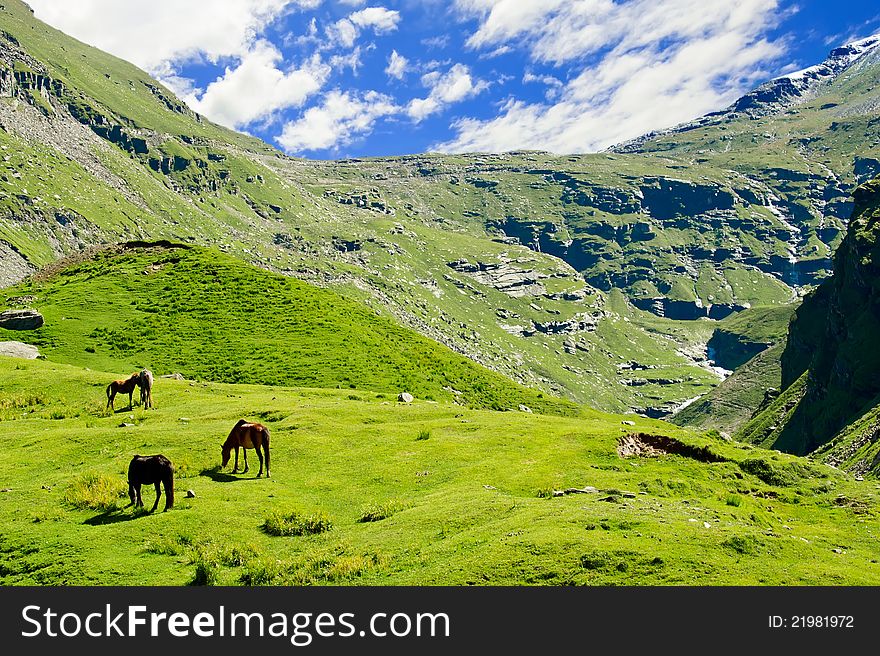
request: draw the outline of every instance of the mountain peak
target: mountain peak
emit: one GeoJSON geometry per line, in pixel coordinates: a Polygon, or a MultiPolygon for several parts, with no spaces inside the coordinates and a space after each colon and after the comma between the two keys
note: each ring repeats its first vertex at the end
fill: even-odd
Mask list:
{"type": "Polygon", "coordinates": [[[684,132],[730,120],[738,116],[757,118],[778,113],[788,107],[813,95],[821,85],[832,82],[850,67],[875,51],[880,53],[880,32],[873,35],[833,49],[825,60],[818,64],[774,78],[741,97],[725,109],[707,114],[694,120],[664,130],[654,131],[632,140],[612,147],[608,151],[624,153],[640,152],[645,143],[657,137],[684,132]]]}

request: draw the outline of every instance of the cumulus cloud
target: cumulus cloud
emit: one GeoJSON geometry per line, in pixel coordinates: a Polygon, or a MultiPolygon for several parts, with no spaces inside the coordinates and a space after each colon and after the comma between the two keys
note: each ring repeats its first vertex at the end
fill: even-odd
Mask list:
{"type": "Polygon", "coordinates": [[[371,132],[376,121],[382,118],[398,112],[399,108],[389,96],[373,91],[369,91],[360,96],[350,92],[336,89],[326,94],[321,105],[308,108],[300,119],[285,124],[281,134],[275,139],[287,152],[292,153],[339,148],[348,144],[357,138],[371,132]]]}
{"type": "Polygon", "coordinates": [[[388,64],[384,71],[388,76],[399,80],[402,80],[408,69],[409,62],[407,58],[401,55],[394,49],[389,57],[388,64]]]}
{"type": "Polygon", "coordinates": [[[72,36],[129,61],[152,73],[167,69],[170,62],[201,58],[216,61],[223,57],[239,57],[249,52],[257,34],[286,10],[294,8],[315,8],[321,0],[213,0],[209,3],[199,0],[82,0],[74,2],[59,2],[55,0],[29,0],[36,16],[72,36]]]}
{"type": "Polygon", "coordinates": [[[228,127],[239,128],[268,117],[277,111],[300,106],[324,85],[330,71],[316,56],[299,66],[285,65],[281,54],[276,47],[258,35],[286,10],[316,8],[322,0],[217,0],[207,3],[197,0],[130,0],[124,3],[113,0],[79,0],[75,3],[49,0],[35,0],[31,2],[37,16],[76,37],[134,63],[151,73],[177,93],[195,110],[228,127]],[[192,80],[178,75],[178,66],[189,61],[217,61],[232,59],[236,64],[225,67],[225,72],[204,89],[196,88],[192,80]]]}
{"type": "Polygon", "coordinates": [[[446,72],[432,71],[422,76],[422,83],[431,90],[426,98],[418,98],[411,100],[406,109],[407,115],[416,122],[420,122],[429,116],[440,111],[450,104],[464,100],[480,93],[488,87],[488,83],[473,77],[468,66],[457,63],[446,72]]]}
{"type": "Polygon", "coordinates": [[[352,47],[363,29],[369,29],[378,34],[383,34],[396,30],[400,19],[400,13],[395,10],[390,10],[384,7],[367,7],[337,21],[328,27],[326,31],[329,41],[347,48],[352,47]]]}
{"type": "Polygon", "coordinates": [[[447,151],[487,151],[534,148],[557,152],[594,151],[658,128],[671,126],[726,105],[767,74],[765,67],[783,53],[783,45],[763,37],[779,20],[778,0],[665,0],[633,0],[625,3],[608,0],[535,0],[526,4],[511,0],[455,0],[460,13],[479,18],[479,26],[467,40],[471,49],[493,49],[514,41],[526,48],[534,62],[555,64],[583,62],[581,72],[557,90],[555,98],[546,103],[530,103],[512,97],[502,104],[498,116],[488,120],[464,118],[453,123],[456,137],[435,147],[447,151]]]}
{"type": "Polygon", "coordinates": [[[234,68],[227,67],[224,75],[208,85],[202,95],[192,92],[186,99],[193,109],[228,127],[239,128],[268,117],[274,112],[285,109],[298,107],[321,88],[329,75],[330,69],[317,55],[300,67],[284,70],[278,68],[283,59],[280,52],[268,41],[260,40],[242,57],[239,64],[234,68]]]}

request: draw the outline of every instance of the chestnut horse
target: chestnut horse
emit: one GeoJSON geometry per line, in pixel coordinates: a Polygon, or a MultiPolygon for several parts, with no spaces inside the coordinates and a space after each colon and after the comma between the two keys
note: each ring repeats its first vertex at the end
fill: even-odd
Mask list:
{"type": "Polygon", "coordinates": [[[154,512],[157,508],[161,492],[160,484],[164,485],[166,498],[165,509],[166,511],[173,507],[174,497],[174,468],[171,462],[164,455],[143,456],[135,455],[130,462],[128,473],[129,495],[132,505],[139,508],[144,506],[141,496],[141,484],[155,484],[156,500],[150,512],[154,512]]]}
{"type": "Polygon", "coordinates": [[[221,467],[225,467],[228,463],[232,449],[235,448],[235,465],[232,473],[238,473],[238,464],[239,448],[244,449],[244,473],[248,472],[247,450],[253,448],[256,452],[260,462],[260,468],[257,478],[261,477],[263,469],[263,452],[265,456],[266,477],[270,477],[269,431],[264,425],[257,423],[252,423],[242,419],[236,423],[222,447],[222,463],[221,467]]]}
{"type": "Polygon", "coordinates": [[[122,380],[116,380],[110,383],[106,388],[107,402],[107,407],[115,410],[114,404],[114,400],[117,393],[129,394],[129,410],[132,410],[132,396],[135,388],[140,386],[140,373],[133,373],[128,379],[122,380]]]}

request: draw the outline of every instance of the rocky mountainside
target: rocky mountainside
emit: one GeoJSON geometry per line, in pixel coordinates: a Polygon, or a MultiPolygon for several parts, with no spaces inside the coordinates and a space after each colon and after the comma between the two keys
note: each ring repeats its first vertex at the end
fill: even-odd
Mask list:
{"type": "Polygon", "coordinates": [[[530,152],[449,156],[433,155],[316,162],[287,157],[261,141],[219,127],[192,111],[146,73],[44,25],[19,0],[4,0],[0,13],[0,284],[9,284],[65,255],[108,242],[164,239],[215,247],[262,267],[334,289],[522,383],[603,408],[663,416],[721,382],[705,349],[719,320],[752,306],[788,304],[826,276],[852,206],[848,195],[857,182],[880,168],[880,129],[877,51],[864,46],[810,77],[810,86],[776,112],[734,114],[691,130],[658,136],[610,153],[569,157],[530,152]]]}
{"type": "Polygon", "coordinates": [[[781,76],[761,85],[753,91],[743,96],[726,109],[708,114],[695,120],[666,130],[656,131],[612,148],[616,152],[642,152],[650,149],[649,143],[661,137],[675,137],[689,131],[708,126],[715,126],[736,120],[743,116],[754,119],[776,115],[806,100],[812,99],[827,92],[827,84],[832,83],[852,65],[880,48],[880,33],[832,50],[827,59],[819,64],[781,76]]]}
{"type": "Polygon", "coordinates": [[[880,350],[876,341],[880,329],[880,183],[879,178],[858,188],[855,195],[856,209],[846,235],[834,258],[834,275],[807,297],[796,312],[790,328],[787,345],[781,359],[783,394],[745,428],[744,433],[752,441],[795,453],[809,453],[821,448],[822,456],[830,462],[860,471],[876,468],[880,463],[880,423],[876,420],[880,403],[880,350]]]}

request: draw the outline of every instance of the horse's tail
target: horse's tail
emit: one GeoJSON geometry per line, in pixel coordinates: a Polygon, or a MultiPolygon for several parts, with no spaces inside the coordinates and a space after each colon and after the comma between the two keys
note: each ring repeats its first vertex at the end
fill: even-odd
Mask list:
{"type": "Polygon", "coordinates": [[[269,446],[270,440],[270,435],[269,431],[267,427],[263,426],[262,428],[263,440],[263,450],[265,458],[265,464],[266,468],[267,478],[271,475],[269,473],[270,469],[270,450],[269,446]]]}
{"type": "Polygon", "coordinates": [[[173,508],[174,500],[174,476],[173,471],[168,472],[164,481],[164,486],[166,498],[166,502],[165,509],[167,510],[173,508]]]}

